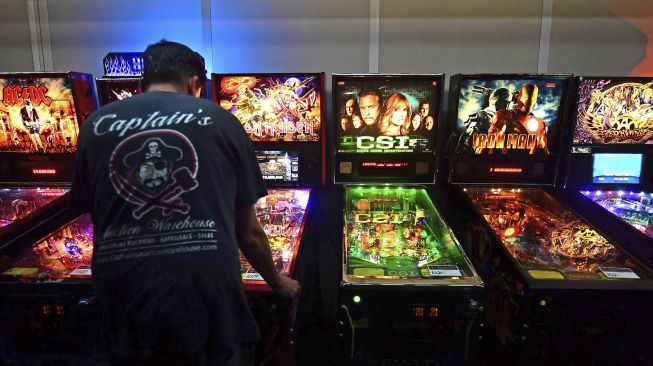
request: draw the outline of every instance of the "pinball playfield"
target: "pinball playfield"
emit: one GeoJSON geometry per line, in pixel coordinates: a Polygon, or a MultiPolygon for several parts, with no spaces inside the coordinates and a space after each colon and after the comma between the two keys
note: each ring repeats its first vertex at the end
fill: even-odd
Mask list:
{"type": "Polygon", "coordinates": [[[346,275],[351,282],[389,279],[426,282],[462,279],[473,275],[463,256],[461,249],[429,198],[425,189],[401,187],[365,187],[359,186],[346,189],[345,225],[346,267],[346,275]]]}
{"type": "MultiPolygon", "coordinates": [[[[275,265],[278,272],[290,273],[298,250],[305,221],[304,218],[310,193],[309,189],[270,189],[267,196],[260,199],[256,204],[257,217],[268,237],[275,265]]],[[[241,253],[241,270],[243,281],[247,284],[257,284],[264,285],[264,279],[254,270],[241,253]]]]}
{"type": "Polygon", "coordinates": [[[503,245],[523,270],[534,279],[604,280],[611,279],[638,279],[637,270],[623,253],[570,210],[559,203],[543,190],[519,189],[493,189],[467,188],[466,191],[473,203],[500,239],[503,245]]]}
{"type": "Polygon", "coordinates": [[[49,280],[55,280],[65,278],[90,278],[91,272],[90,268],[93,251],[93,232],[92,223],[89,215],[82,215],[68,224],[26,247],[8,263],[0,266],[0,273],[5,276],[11,276],[18,277],[27,281],[34,279],[49,280]]]}

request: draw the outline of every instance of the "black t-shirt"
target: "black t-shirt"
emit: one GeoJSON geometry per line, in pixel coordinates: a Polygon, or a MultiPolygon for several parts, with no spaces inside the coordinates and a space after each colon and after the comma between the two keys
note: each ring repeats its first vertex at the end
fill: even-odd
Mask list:
{"type": "Polygon", "coordinates": [[[258,339],[258,329],[247,304],[242,285],[235,227],[235,209],[249,207],[267,193],[251,143],[237,119],[210,101],[178,93],[149,92],[107,105],[94,113],[81,128],[71,192],[71,204],[76,210],[92,212],[94,232],[93,279],[99,297],[108,307],[114,334],[114,349],[118,355],[147,354],[163,348],[182,354],[227,355],[239,343],[258,339]]]}

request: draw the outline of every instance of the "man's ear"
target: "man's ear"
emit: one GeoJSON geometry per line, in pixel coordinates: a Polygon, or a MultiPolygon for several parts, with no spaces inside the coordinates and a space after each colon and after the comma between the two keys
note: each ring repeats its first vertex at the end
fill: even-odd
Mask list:
{"type": "Polygon", "coordinates": [[[188,94],[196,97],[200,97],[202,90],[204,87],[204,85],[202,85],[201,79],[196,75],[188,79],[187,84],[187,92],[188,94]]]}

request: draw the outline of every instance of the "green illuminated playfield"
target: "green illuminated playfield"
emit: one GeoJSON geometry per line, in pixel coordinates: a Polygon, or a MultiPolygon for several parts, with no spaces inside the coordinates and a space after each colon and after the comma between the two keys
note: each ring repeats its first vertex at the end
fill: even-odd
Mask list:
{"type": "Polygon", "coordinates": [[[438,213],[424,189],[418,188],[386,187],[359,187],[346,187],[345,218],[345,267],[346,277],[352,280],[370,278],[424,280],[458,279],[475,277],[455,238],[438,213]]]}

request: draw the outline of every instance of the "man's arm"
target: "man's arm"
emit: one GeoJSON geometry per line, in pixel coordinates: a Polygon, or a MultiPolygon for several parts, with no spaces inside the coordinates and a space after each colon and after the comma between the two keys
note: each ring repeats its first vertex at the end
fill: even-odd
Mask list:
{"type": "Polygon", "coordinates": [[[283,298],[294,298],[299,292],[299,283],[283,274],[277,273],[273,261],[271,251],[267,237],[256,216],[255,206],[251,206],[246,208],[236,210],[236,221],[235,228],[239,246],[245,257],[265,280],[272,289],[283,298]]]}

